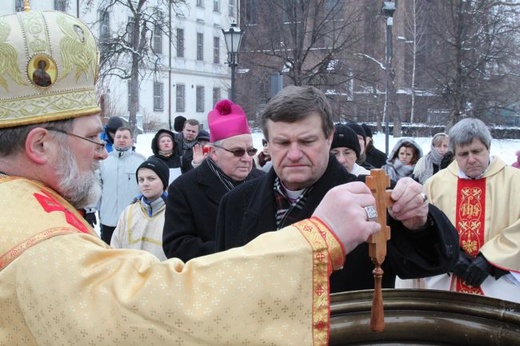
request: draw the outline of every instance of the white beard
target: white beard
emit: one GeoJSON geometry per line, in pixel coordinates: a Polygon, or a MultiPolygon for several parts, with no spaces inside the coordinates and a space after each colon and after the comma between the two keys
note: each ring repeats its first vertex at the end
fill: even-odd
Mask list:
{"type": "Polygon", "coordinates": [[[70,203],[77,209],[82,209],[95,204],[99,199],[101,195],[101,186],[99,181],[96,176],[95,171],[99,166],[98,162],[93,166],[91,171],[84,172],[80,172],[74,156],[67,146],[63,146],[63,152],[56,167],[58,176],[60,180],[58,187],[58,192],[70,203]]]}

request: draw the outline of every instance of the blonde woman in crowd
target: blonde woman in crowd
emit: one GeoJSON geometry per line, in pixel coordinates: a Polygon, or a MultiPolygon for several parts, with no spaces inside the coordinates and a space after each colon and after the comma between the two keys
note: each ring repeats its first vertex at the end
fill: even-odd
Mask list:
{"type": "Polygon", "coordinates": [[[413,173],[414,179],[418,181],[419,183],[424,184],[427,179],[436,173],[441,169],[445,168],[442,164],[443,159],[448,151],[448,135],[445,133],[438,133],[433,136],[431,143],[431,148],[430,152],[420,159],[415,166],[413,173]]]}

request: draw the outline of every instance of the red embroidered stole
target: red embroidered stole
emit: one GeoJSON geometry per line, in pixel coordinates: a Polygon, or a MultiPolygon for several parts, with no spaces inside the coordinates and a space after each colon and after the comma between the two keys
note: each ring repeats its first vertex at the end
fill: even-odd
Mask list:
{"type": "MultiPolygon", "coordinates": [[[[456,225],[459,235],[460,245],[469,255],[476,256],[484,243],[485,202],[485,194],[486,178],[478,179],[462,179],[458,178],[456,209],[456,225]]],[[[456,276],[452,276],[455,281],[455,287],[457,292],[469,293],[483,295],[483,292],[480,287],[475,287],[467,285],[456,276]]]]}

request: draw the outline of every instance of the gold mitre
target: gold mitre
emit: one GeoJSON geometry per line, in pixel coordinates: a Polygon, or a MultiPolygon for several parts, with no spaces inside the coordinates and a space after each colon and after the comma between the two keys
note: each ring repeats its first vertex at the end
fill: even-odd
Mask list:
{"type": "Polygon", "coordinates": [[[99,55],[93,34],[83,22],[65,13],[56,11],[30,11],[26,6],[27,11],[0,17],[0,128],[10,127],[79,117],[99,113],[95,88],[98,70],[99,55]]]}

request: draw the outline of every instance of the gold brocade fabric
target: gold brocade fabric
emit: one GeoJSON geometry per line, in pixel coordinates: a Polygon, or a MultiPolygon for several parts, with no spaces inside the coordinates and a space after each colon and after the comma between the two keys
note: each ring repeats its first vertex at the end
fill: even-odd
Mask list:
{"type": "Polygon", "coordinates": [[[0,128],[40,123],[47,121],[62,120],[99,113],[100,109],[98,105],[95,87],[98,73],[98,64],[99,56],[94,35],[82,21],[68,14],[57,11],[25,11],[0,17],[0,128]]]}
{"type": "MultiPolygon", "coordinates": [[[[479,229],[483,230],[483,242],[480,246],[480,250],[487,260],[496,266],[511,271],[520,272],[520,205],[517,192],[520,191],[520,170],[507,166],[500,158],[495,158],[484,175],[485,181],[485,199],[479,202],[483,215],[478,219],[485,224],[479,229]]],[[[431,203],[440,208],[448,217],[454,225],[456,225],[457,199],[458,165],[454,162],[447,168],[439,172],[426,182],[425,189],[431,203]]]]}
{"type": "Polygon", "coordinates": [[[306,220],[282,230],[264,234],[244,247],[195,259],[186,263],[176,259],[161,262],[148,252],[125,249],[112,249],[104,244],[73,208],[53,192],[41,185],[20,178],[0,177],[0,254],[3,266],[0,270],[0,345],[288,345],[327,345],[329,333],[329,299],[326,289],[330,271],[343,265],[344,253],[341,246],[325,226],[317,219],[306,220]]]}
{"type": "MultiPolygon", "coordinates": [[[[457,209],[455,225],[459,235],[460,247],[467,253],[474,257],[476,257],[485,241],[484,239],[485,211],[486,205],[485,201],[486,191],[486,177],[479,179],[458,179],[457,186],[457,200],[456,205],[457,209]]],[[[468,285],[455,274],[452,278],[455,291],[460,292],[482,295],[484,294],[481,288],[468,285]]]]}

